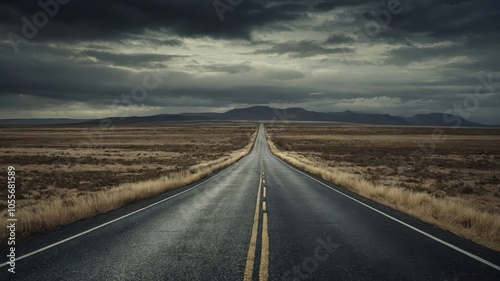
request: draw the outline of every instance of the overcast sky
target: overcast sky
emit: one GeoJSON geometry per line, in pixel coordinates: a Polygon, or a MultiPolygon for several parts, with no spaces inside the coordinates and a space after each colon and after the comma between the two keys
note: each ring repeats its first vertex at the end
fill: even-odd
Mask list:
{"type": "Polygon", "coordinates": [[[500,124],[500,54],[500,2],[496,0],[404,0],[399,1],[342,0],[338,1],[282,0],[144,0],[140,1],[96,0],[41,0],[52,4],[42,8],[37,1],[1,0],[0,5],[0,118],[66,117],[83,118],[189,112],[222,112],[232,108],[259,105],[279,107],[302,107],[310,110],[330,112],[348,110],[408,116],[422,113],[451,111],[468,119],[491,124],[500,124]]]}

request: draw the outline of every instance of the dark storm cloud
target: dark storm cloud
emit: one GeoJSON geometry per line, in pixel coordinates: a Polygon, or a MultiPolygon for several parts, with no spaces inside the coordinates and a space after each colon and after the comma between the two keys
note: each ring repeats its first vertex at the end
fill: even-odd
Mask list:
{"type": "MultiPolygon", "coordinates": [[[[147,38],[145,40],[153,44],[159,45],[162,46],[181,46],[183,45],[183,41],[178,39],[165,39],[167,40],[157,39],[147,38]]],[[[138,39],[142,39],[140,38],[135,38],[138,39]]]]}
{"type": "MultiPolygon", "coordinates": [[[[470,85],[470,83],[476,83],[475,78],[480,71],[499,72],[500,55],[497,50],[500,49],[500,34],[498,30],[500,23],[500,2],[491,0],[471,1],[467,0],[447,1],[401,1],[403,10],[400,14],[392,15],[386,29],[382,30],[374,40],[384,40],[399,48],[393,48],[385,53],[386,58],[383,63],[401,67],[406,67],[413,63],[429,63],[440,61],[432,70],[453,79],[447,82],[454,85],[470,85]]],[[[366,20],[374,17],[368,12],[364,13],[366,20]]]]}
{"type": "MultiPolygon", "coordinates": [[[[486,42],[494,38],[498,38],[498,26],[500,26],[500,2],[495,0],[447,0],[443,1],[421,0],[391,0],[399,4],[398,8],[402,12],[390,13],[389,1],[366,0],[364,1],[350,1],[349,5],[362,7],[358,16],[358,25],[361,29],[365,28],[366,23],[375,21],[380,24],[381,29],[372,40],[385,39],[389,41],[402,40],[415,34],[421,34],[430,38],[460,40],[468,39],[479,36],[486,42]]],[[[332,9],[344,5],[343,1],[332,1],[321,4],[332,9]]]]}
{"type": "Polygon", "coordinates": [[[328,37],[328,38],[325,42],[325,43],[330,44],[343,44],[352,43],[356,41],[351,37],[341,34],[335,34],[328,37]]]}
{"type": "MultiPolygon", "coordinates": [[[[135,1],[131,0],[125,1],[112,0],[106,1],[93,0],[81,1],[74,0],[64,5],[59,5],[59,13],[51,19],[49,24],[42,29],[36,40],[93,40],[97,39],[110,40],[127,37],[142,33],[147,30],[171,32],[180,36],[196,37],[201,36],[210,36],[216,38],[230,38],[249,39],[252,30],[277,21],[296,19],[308,10],[308,6],[298,3],[293,3],[278,1],[261,2],[253,1],[244,1],[232,10],[224,13],[225,21],[221,22],[212,1],[205,0],[163,1],[153,0],[135,1]]],[[[1,5],[4,16],[0,18],[3,34],[10,31],[20,34],[22,24],[21,17],[25,16],[29,19],[37,12],[41,10],[36,1],[5,0],[1,5]]]]}
{"type": "Polygon", "coordinates": [[[255,54],[270,54],[287,55],[292,58],[299,58],[310,57],[319,55],[338,54],[353,52],[353,49],[349,48],[325,48],[318,42],[310,40],[304,40],[300,41],[290,41],[283,43],[278,43],[271,47],[267,49],[263,49],[255,51],[255,54]]]}
{"type": "Polygon", "coordinates": [[[331,0],[329,1],[318,1],[319,3],[314,4],[314,9],[318,11],[329,11],[340,7],[347,6],[359,6],[367,3],[380,2],[382,1],[372,0],[331,0]]]}
{"type": "Polygon", "coordinates": [[[500,8],[500,2],[495,0],[456,0],[436,1],[425,0],[425,1],[404,1],[404,10],[400,15],[393,17],[390,23],[391,28],[405,31],[410,33],[421,32],[437,38],[446,38],[467,35],[490,34],[498,34],[498,26],[500,26],[500,18],[499,14],[500,8]]]}
{"type": "MultiPolygon", "coordinates": [[[[74,0],[64,5],[60,5],[58,14],[50,19],[50,23],[37,35],[36,40],[91,40],[95,39],[110,40],[137,35],[147,30],[166,32],[188,37],[207,36],[219,38],[249,39],[253,30],[263,27],[271,23],[294,20],[303,16],[309,11],[329,11],[341,7],[352,7],[370,4],[376,8],[372,11],[383,10],[386,5],[385,1],[371,0],[346,0],[318,1],[312,2],[303,0],[295,1],[243,1],[231,11],[225,12],[225,21],[221,22],[213,6],[213,1],[207,0],[165,1],[152,0],[138,1],[120,1],[116,0],[104,1],[93,0],[83,1],[74,0]]],[[[464,34],[481,34],[496,33],[500,22],[499,14],[500,2],[493,0],[481,0],[477,1],[459,0],[437,1],[423,0],[419,1],[399,0],[404,9],[402,13],[392,16],[389,24],[389,28],[410,33],[423,32],[436,37],[458,36],[464,34]]],[[[23,15],[31,20],[33,14],[41,10],[36,1],[4,0],[1,5],[0,27],[3,34],[12,31],[20,35],[23,15]]],[[[366,19],[373,19],[367,9],[364,14],[366,19]]],[[[180,42],[172,41],[165,44],[176,44],[180,42]]]]}
{"type": "MultiPolygon", "coordinates": [[[[243,1],[232,9],[224,12],[224,21],[220,20],[211,0],[107,0],[70,0],[66,5],[59,5],[59,10],[28,44],[19,45],[19,54],[14,53],[7,36],[10,31],[22,36],[23,16],[32,21],[34,13],[41,11],[38,1],[3,0],[0,5],[0,81],[1,109],[31,109],[45,103],[49,113],[68,104],[84,104],[82,111],[97,111],[110,105],[114,99],[141,83],[145,73],[155,68],[165,76],[162,85],[149,92],[144,104],[151,107],[200,106],[229,106],[233,104],[305,104],[313,102],[327,108],[329,101],[337,99],[347,100],[361,98],[362,103],[374,98],[379,101],[415,101],[415,110],[421,101],[432,103],[434,108],[444,111],[473,91],[478,82],[476,77],[480,71],[498,74],[500,39],[500,2],[495,0],[463,1],[400,0],[403,11],[391,15],[374,36],[363,34],[366,24],[377,20],[376,14],[387,13],[387,0],[342,0],[320,1],[296,0],[243,1]]],[[[480,108],[499,106],[500,100],[492,98],[480,108]]]]}
{"type": "Polygon", "coordinates": [[[205,70],[212,72],[222,72],[232,74],[244,73],[249,71],[252,70],[252,67],[248,65],[242,64],[233,65],[227,64],[213,64],[211,65],[206,65],[202,67],[205,70]]]}
{"type": "MultiPolygon", "coordinates": [[[[71,101],[86,101],[94,99],[99,99],[111,92],[116,92],[127,89],[125,81],[134,81],[134,75],[126,71],[115,68],[110,68],[106,65],[90,64],[73,59],[75,53],[68,49],[62,48],[58,50],[51,47],[34,45],[36,46],[28,46],[28,50],[36,49],[36,51],[23,53],[15,56],[0,56],[0,94],[28,94],[34,96],[71,101]]],[[[6,44],[0,44],[0,53],[9,53],[10,46],[6,44]]],[[[135,80],[140,81],[137,77],[135,80]]]]}

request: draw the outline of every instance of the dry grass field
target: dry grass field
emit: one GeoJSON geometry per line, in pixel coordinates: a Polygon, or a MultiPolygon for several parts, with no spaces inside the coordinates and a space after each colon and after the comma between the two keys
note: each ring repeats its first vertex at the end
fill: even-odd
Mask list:
{"type": "MultiPolygon", "coordinates": [[[[0,166],[5,168],[10,165],[16,167],[16,205],[18,221],[18,237],[25,237],[32,233],[38,232],[123,206],[131,202],[152,196],[173,188],[185,185],[200,179],[238,160],[249,152],[256,134],[257,126],[249,124],[192,124],[181,126],[157,127],[116,127],[110,130],[103,130],[97,127],[60,127],[0,128],[0,166]]],[[[6,200],[0,200],[0,209],[4,218],[6,215],[6,200]]],[[[0,181],[7,182],[7,172],[0,174],[0,181]]],[[[0,189],[0,198],[7,198],[6,189],[0,189]]],[[[2,231],[2,242],[5,238],[6,232],[2,231]]]]}
{"type": "Polygon", "coordinates": [[[341,185],[371,199],[398,209],[491,248],[500,251],[500,129],[410,127],[322,125],[292,125],[278,126],[266,129],[272,150],[277,156],[302,169],[308,171],[334,183],[341,185]]]}

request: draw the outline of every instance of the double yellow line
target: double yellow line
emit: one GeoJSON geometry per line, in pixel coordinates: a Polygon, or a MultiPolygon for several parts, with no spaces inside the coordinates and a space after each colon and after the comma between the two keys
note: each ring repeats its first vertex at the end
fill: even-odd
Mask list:
{"type": "Polygon", "coordinates": [[[252,281],[253,270],[255,262],[255,258],[257,242],[259,221],[261,212],[262,212],[262,223],[261,246],[261,253],[259,271],[259,281],[268,281],[269,257],[269,247],[268,224],[267,210],[265,200],[261,203],[262,199],[266,198],[267,194],[264,180],[263,179],[264,174],[263,163],[261,159],[259,185],[256,203],[256,206],[252,231],[250,243],[248,251],[244,275],[244,281],[252,281]]]}

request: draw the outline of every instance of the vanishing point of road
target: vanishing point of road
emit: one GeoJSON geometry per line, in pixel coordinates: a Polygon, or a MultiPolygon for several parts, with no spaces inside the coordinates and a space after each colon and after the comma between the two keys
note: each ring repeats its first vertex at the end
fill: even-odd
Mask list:
{"type": "Polygon", "coordinates": [[[272,155],[267,144],[262,124],[251,154],[226,169],[200,182],[125,207],[90,219],[82,220],[49,232],[34,236],[19,243],[15,274],[9,273],[5,263],[0,266],[0,280],[438,280],[442,281],[475,280],[500,280],[500,253],[487,249],[399,212],[360,197],[340,187],[327,184],[289,166],[272,155]]]}

